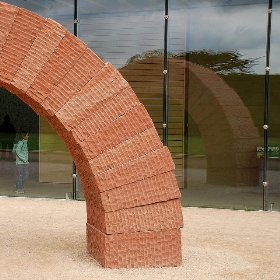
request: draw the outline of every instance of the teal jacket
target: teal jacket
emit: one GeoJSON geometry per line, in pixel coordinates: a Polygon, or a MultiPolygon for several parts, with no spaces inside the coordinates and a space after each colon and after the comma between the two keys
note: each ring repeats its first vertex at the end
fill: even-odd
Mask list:
{"type": "Polygon", "coordinates": [[[27,140],[23,139],[19,141],[16,150],[16,165],[21,164],[28,164],[28,151],[27,140]]]}

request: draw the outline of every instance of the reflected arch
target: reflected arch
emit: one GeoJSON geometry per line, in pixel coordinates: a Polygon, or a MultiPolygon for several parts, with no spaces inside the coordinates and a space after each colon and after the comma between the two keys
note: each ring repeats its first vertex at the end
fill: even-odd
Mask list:
{"type": "MultiPolygon", "coordinates": [[[[249,111],[235,90],[228,85],[223,79],[212,70],[196,64],[179,59],[169,58],[169,95],[170,99],[177,100],[186,110],[190,115],[198,127],[204,145],[207,162],[207,166],[206,183],[216,185],[245,186],[256,186],[259,182],[259,163],[257,159],[257,147],[260,145],[261,139],[259,132],[253,121],[249,111]]],[[[162,77],[160,70],[163,69],[163,58],[148,58],[128,64],[128,65],[119,70],[131,85],[135,85],[135,91],[138,96],[143,96],[159,100],[162,95],[162,91],[160,85],[162,85],[162,77]],[[151,64],[153,70],[151,76],[150,74],[151,64]],[[150,85],[147,91],[146,84],[150,85]]]]}
{"type": "Polygon", "coordinates": [[[258,145],[260,145],[260,137],[259,132],[253,121],[249,111],[235,90],[228,85],[222,78],[213,71],[205,67],[188,62],[185,65],[189,81],[187,86],[188,104],[188,111],[198,126],[205,146],[207,161],[207,183],[212,184],[221,184],[237,186],[257,186],[259,178],[259,168],[256,154],[258,145]]]}

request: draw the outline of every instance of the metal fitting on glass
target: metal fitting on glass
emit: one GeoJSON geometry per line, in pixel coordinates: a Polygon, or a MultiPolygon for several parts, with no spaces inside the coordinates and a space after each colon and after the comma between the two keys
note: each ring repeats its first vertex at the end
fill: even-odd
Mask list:
{"type": "Polygon", "coordinates": [[[268,186],[268,182],[263,182],[263,187],[267,187],[268,186]]]}
{"type": "Polygon", "coordinates": [[[267,125],[263,125],[263,129],[267,130],[269,126],[267,125]]]}
{"type": "Polygon", "coordinates": [[[166,128],[167,126],[167,124],[163,123],[163,128],[166,128]]]}
{"type": "Polygon", "coordinates": [[[167,19],[169,18],[169,15],[164,15],[164,18],[167,19]]]}
{"type": "Polygon", "coordinates": [[[268,13],[272,13],[272,9],[268,9],[268,13]]]}
{"type": "Polygon", "coordinates": [[[167,70],[163,70],[163,74],[167,74],[168,71],[167,70]]]}
{"type": "Polygon", "coordinates": [[[76,178],[77,176],[77,174],[73,174],[73,178],[76,178]]]}
{"type": "Polygon", "coordinates": [[[268,71],[266,72],[270,71],[270,67],[265,67],[265,71],[268,71]]]}

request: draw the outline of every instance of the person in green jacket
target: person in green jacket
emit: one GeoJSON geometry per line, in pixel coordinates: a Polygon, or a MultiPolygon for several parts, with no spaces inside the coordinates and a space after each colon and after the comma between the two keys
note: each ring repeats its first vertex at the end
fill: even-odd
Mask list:
{"type": "Polygon", "coordinates": [[[25,182],[29,175],[29,169],[28,152],[28,148],[27,144],[29,136],[27,131],[22,131],[21,134],[21,138],[22,138],[18,143],[16,149],[16,157],[17,175],[16,190],[15,192],[20,194],[24,193],[23,186],[25,182]]]}

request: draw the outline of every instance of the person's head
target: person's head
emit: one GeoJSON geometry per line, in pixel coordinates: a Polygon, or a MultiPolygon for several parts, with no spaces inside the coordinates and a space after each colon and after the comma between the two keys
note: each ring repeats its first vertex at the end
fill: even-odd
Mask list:
{"type": "Polygon", "coordinates": [[[27,131],[21,131],[21,138],[25,140],[28,140],[29,135],[27,131]]]}

